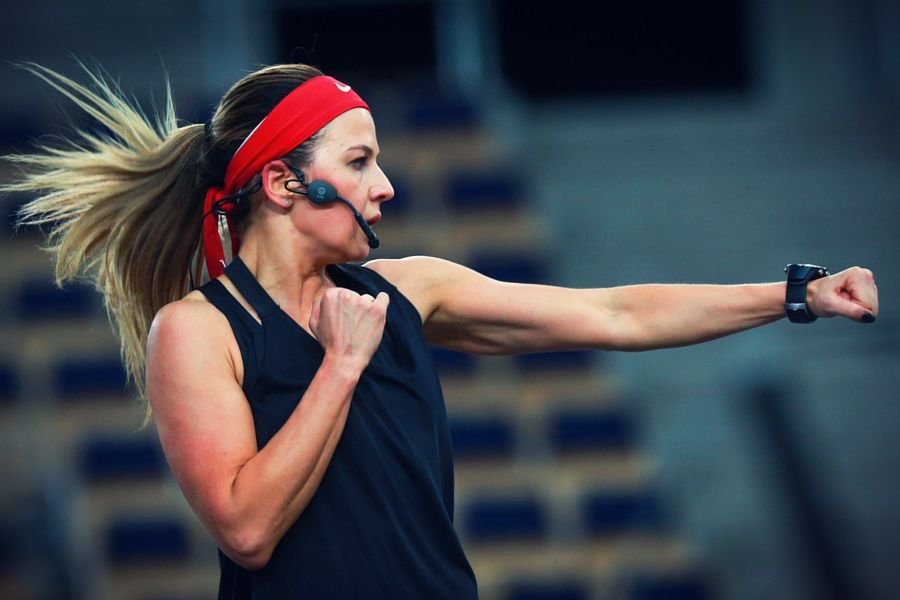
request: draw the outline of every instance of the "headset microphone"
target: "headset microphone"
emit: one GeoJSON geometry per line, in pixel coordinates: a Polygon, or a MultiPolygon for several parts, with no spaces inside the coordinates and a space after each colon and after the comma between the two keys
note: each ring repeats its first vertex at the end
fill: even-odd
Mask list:
{"type": "Polygon", "coordinates": [[[300,180],[296,182],[306,186],[305,191],[285,186],[287,190],[292,192],[306,195],[313,203],[321,205],[328,204],[336,200],[341,202],[351,209],[354,215],[356,221],[368,239],[368,244],[370,248],[375,249],[379,247],[380,242],[377,236],[358,210],[347,200],[338,195],[334,186],[323,180],[315,180],[307,184],[301,171],[289,167],[300,180]]]}
{"type": "Polygon", "coordinates": [[[380,242],[375,233],[364,219],[360,212],[347,200],[337,195],[336,189],[329,183],[322,180],[315,180],[307,184],[306,194],[313,203],[320,204],[327,204],[337,200],[343,203],[350,208],[354,215],[355,219],[368,239],[368,244],[372,249],[379,248],[380,242]]]}

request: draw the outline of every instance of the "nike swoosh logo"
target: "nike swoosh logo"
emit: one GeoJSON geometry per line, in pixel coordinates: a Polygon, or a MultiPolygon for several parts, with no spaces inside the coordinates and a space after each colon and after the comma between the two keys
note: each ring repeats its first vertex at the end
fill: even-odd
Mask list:
{"type": "Polygon", "coordinates": [[[337,82],[335,82],[336,87],[342,92],[349,92],[352,88],[348,85],[337,82]]]}

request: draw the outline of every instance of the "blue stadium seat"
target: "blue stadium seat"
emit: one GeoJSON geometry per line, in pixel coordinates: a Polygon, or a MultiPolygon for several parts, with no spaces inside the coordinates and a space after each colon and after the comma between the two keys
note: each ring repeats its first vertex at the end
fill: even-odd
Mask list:
{"type": "Polygon", "coordinates": [[[20,536],[11,516],[5,515],[0,522],[0,573],[10,572],[14,571],[17,565],[17,560],[21,553],[21,549],[19,543],[20,536]]]}
{"type": "Polygon", "coordinates": [[[517,368],[524,373],[540,370],[563,369],[576,369],[585,370],[591,368],[595,363],[597,353],[588,350],[580,351],[566,351],[544,352],[516,355],[514,359],[517,368]]]}
{"type": "Polygon", "coordinates": [[[85,395],[119,395],[128,391],[127,378],[125,370],[119,356],[97,359],[71,359],[63,362],[55,368],[55,382],[57,391],[63,398],[72,398],[85,395]]]}
{"type": "Polygon", "coordinates": [[[530,256],[518,251],[474,251],[466,262],[469,267],[487,276],[500,281],[526,283],[545,283],[549,282],[547,265],[537,256],[530,256]]]}
{"type": "Polygon", "coordinates": [[[634,423],[622,410],[612,409],[599,410],[568,409],[558,411],[548,417],[550,443],[554,450],[562,454],[574,452],[616,450],[623,450],[632,446],[635,441],[634,423]]]}
{"type": "Polygon", "coordinates": [[[149,595],[142,595],[140,600],[209,600],[210,596],[207,594],[187,592],[180,593],[176,592],[172,592],[170,593],[152,593],[149,595]]]}
{"type": "Polygon", "coordinates": [[[465,509],[463,515],[463,530],[469,539],[476,542],[502,542],[526,539],[541,539],[546,536],[547,528],[545,512],[538,500],[532,497],[522,497],[518,498],[485,498],[473,500],[465,509]]]}
{"type": "Polygon", "coordinates": [[[0,115],[0,146],[5,154],[9,151],[15,151],[17,146],[32,143],[46,129],[45,124],[31,115],[24,114],[21,110],[0,115]]]}
{"type": "Polygon", "coordinates": [[[179,561],[188,558],[190,551],[189,533],[185,525],[176,518],[124,517],[119,517],[111,524],[106,536],[106,557],[112,564],[164,561],[179,561]]]}
{"type": "Polygon", "coordinates": [[[543,581],[530,579],[511,582],[501,596],[502,600],[589,600],[591,596],[590,587],[586,582],[573,580],[557,581],[543,581]]]}
{"type": "Polygon", "coordinates": [[[709,584],[701,575],[694,573],[654,573],[638,576],[633,582],[628,596],[629,600],[710,600],[713,596],[709,584]]]}
{"type": "Polygon", "coordinates": [[[145,437],[104,435],[85,439],[81,444],[79,469],[83,477],[88,481],[95,482],[129,479],[141,479],[160,478],[166,471],[166,463],[158,444],[155,440],[145,437]]]}
{"type": "Polygon", "coordinates": [[[591,492],[584,497],[582,506],[584,530],[592,536],[612,536],[633,533],[661,532],[669,525],[658,497],[651,492],[642,490],[636,491],[614,490],[608,491],[591,492]]]}
{"type": "Polygon", "coordinates": [[[14,400],[18,394],[19,388],[19,382],[18,375],[15,369],[11,364],[0,364],[0,403],[5,403],[14,400]]]}
{"type": "Polygon", "coordinates": [[[20,202],[15,198],[4,198],[0,204],[0,216],[2,216],[2,234],[4,239],[12,236],[16,229],[16,217],[20,202]]]}
{"type": "Polygon", "coordinates": [[[502,418],[493,416],[476,418],[451,418],[449,423],[454,457],[460,459],[472,459],[507,458],[512,455],[515,447],[515,434],[513,424],[502,418]]]}
{"type": "Polygon", "coordinates": [[[444,348],[433,346],[431,350],[435,365],[441,375],[470,375],[474,373],[477,367],[477,357],[471,354],[456,351],[444,348]]]}
{"type": "Polygon", "coordinates": [[[406,126],[413,131],[426,131],[451,129],[466,129],[478,125],[480,118],[479,110],[476,105],[460,97],[450,96],[434,93],[422,93],[414,97],[405,115],[404,121],[406,126]]]}
{"type": "Polygon", "coordinates": [[[18,212],[24,203],[31,199],[31,195],[20,193],[16,193],[2,198],[0,206],[0,214],[4,220],[1,229],[4,238],[9,238],[15,235],[21,236],[26,235],[35,237],[42,235],[40,227],[16,227],[18,216],[18,212]]]}
{"type": "Polygon", "coordinates": [[[511,209],[518,205],[523,196],[522,188],[518,176],[504,170],[480,170],[476,171],[468,169],[451,172],[447,177],[445,196],[448,207],[453,210],[462,211],[494,209],[511,209]]]}
{"type": "Polygon", "coordinates": [[[15,300],[15,309],[19,318],[28,321],[63,318],[70,318],[89,317],[97,313],[102,305],[100,297],[94,289],[88,285],[73,283],[61,289],[51,282],[44,279],[36,279],[25,282],[18,291],[15,300]]]}

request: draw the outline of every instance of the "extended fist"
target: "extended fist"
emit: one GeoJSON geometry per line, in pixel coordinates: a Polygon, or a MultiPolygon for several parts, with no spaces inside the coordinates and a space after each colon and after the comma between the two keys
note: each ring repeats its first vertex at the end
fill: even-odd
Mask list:
{"type": "Polygon", "coordinates": [[[810,309],[815,315],[822,317],[842,316],[862,322],[873,322],[878,314],[878,294],[873,274],[870,270],[858,267],[853,267],[830,276],[810,282],[807,289],[807,302],[810,309]]]}
{"type": "Polygon", "coordinates": [[[385,325],[389,296],[383,291],[375,298],[367,294],[361,295],[344,288],[331,288],[326,291],[314,306],[309,321],[310,328],[328,355],[339,360],[346,361],[347,365],[360,372],[366,367],[381,341],[385,325]]]}

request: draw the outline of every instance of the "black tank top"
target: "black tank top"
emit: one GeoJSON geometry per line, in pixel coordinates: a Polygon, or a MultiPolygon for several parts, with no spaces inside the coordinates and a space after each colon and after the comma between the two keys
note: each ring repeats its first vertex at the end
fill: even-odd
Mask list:
{"type": "MultiPolygon", "coordinates": [[[[354,265],[331,265],[326,270],[336,285],[364,294],[389,293],[390,301],[383,339],[354,391],[344,431],[323,479],[309,504],[278,544],[268,564],[259,571],[244,570],[219,551],[221,571],[219,599],[274,599],[465,599],[478,598],[475,578],[453,526],[453,464],[444,400],[430,352],[425,341],[418,311],[396,288],[372,270],[354,265]]],[[[293,412],[325,356],[319,343],[275,304],[238,257],[224,271],[260,317],[261,326],[216,279],[199,289],[228,318],[245,363],[243,389],[251,407],[259,449],[265,446],[293,412]]]]}

